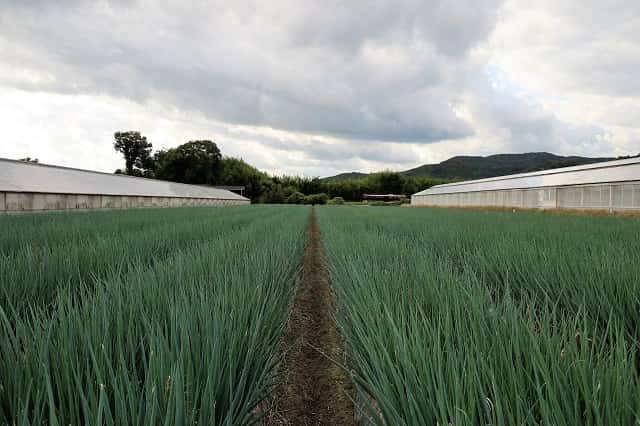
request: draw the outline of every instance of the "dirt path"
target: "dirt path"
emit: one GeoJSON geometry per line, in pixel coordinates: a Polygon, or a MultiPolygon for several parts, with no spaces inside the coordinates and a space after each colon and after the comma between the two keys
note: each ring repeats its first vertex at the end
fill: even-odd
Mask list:
{"type": "Polygon", "coordinates": [[[343,363],[344,359],[341,336],[332,317],[334,310],[334,306],[328,271],[326,267],[323,247],[314,209],[311,216],[310,241],[304,252],[301,281],[293,302],[291,314],[284,336],[284,364],[280,383],[276,390],[273,409],[265,420],[268,425],[354,425],[354,409],[350,398],[353,394],[353,387],[347,374],[339,367],[330,361],[324,354],[343,363]]]}

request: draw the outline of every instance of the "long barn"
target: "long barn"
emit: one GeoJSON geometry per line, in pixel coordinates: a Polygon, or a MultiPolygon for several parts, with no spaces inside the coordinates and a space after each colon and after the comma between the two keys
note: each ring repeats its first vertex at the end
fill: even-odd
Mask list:
{"type": "Polygon", "coordinates": [[[167,207],[211,205],[238,205],[251,203],[249,199],[227,190],[203,186],[184,184],[152,179],[98,172],[79,169],[10,160],[0,158],[0,212],[112,208],[167,207]]]}
{"type": "Polygon", "coordinates": [[[487,207],[498,207],[544,209],[552,209],[556,208],[573,209],[625,210],[640,209],[640,157],[578,166],[569,167],[438,185],[412,195],[411,204],[416,206],[487,207]]]}

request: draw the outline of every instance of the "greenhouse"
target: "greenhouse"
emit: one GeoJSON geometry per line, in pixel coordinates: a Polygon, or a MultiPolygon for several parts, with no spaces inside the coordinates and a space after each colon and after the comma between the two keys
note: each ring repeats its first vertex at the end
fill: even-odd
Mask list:
{"type": "Polygon", "coordinates": [[[12,160],[0,159],[0,211],[58,210],[79,209],[153,207],[167,207],[213,205],[227,205],[250,204],[249,199],[227,190],[207,186],[191,185],[131,176],[113,174],[12,160]]]}
{"type": "Polygon", "coordinates": [[[498,207],[552,209],[556,208],[577,209],[623,210],[640,209],[640,158],[626,159],[526,173],[438,185],[412,195],[410,204],[418,206],[487,207],[493,206],[498,207]]]}

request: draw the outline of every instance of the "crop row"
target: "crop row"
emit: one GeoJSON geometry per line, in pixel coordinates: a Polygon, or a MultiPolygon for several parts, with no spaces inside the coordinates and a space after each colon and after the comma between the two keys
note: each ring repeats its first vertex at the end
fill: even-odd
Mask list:
{"type": "Polygon", "coordinates": [[[564,217],[535,214],[485,213],[463,211],[342,207],[319,209],[318,214],[338,303],[337,319],[348,348],[361,401],[368,408],[370,419],[388,424],[471,424],[511,425],[635,424],[640,418],[639,330],[640,316],[640,228],[637,221],[611,218],[564,217]]]}
{"type": "Polygon", "coordinates": [[[199,208],[20,216],[0,218],[4,225],[24,226],[23,231],[10,234],[14,241],[2,243],[1,287],[4,291],[0,311],[0,424],[242,424],[252,420],[255,408],[272,385],[279,341],[306,236],[309,213],[308,208],[234,208],[199,208]],[[34,266],[30,280],[29,268],[34,266]]]}
{"type": "Polygon", "coordinates": [[[81,285],[90,285],[93,280],[114,273],[124,273],[133,265],[151,265],[155,262],[161,262],[177,250],[184,250],[234,232],[257,220],[263,213],[258,210],[231,207],[218,210],[214,216],[208,208],[194,208],[187,212],[183,209],[157,209],[129,210],[120,215],[103,211],[81,212],[65,212],[52,214],[6,215],[0,216],[0,226],[5,231],[0,241],[3,250],[0,254],[0,306],[11,306],[20,309],[24,303],[44,305],[49,304],[62,287],[72,292],[81,285]]]}

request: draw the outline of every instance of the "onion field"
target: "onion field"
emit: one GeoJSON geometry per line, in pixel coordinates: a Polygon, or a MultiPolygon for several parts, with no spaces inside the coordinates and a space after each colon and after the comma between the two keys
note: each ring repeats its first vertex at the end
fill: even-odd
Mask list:
{"type": "Polygon", "coordinates": [[[353,403],[336,417],[362,424],[403,425],[577,425],[640,424],[640,221],[626,218],[386,207],[332,206],[232,206],[0,215],[0,424],[192,425],[299,424],[287,416],[313,406],[313,390],[339,393],[353,403]],[[299,406],[277,399],[289,389],[311,389],[299,406]],[[340,386],[334,369],[319,367],[326,358],[349,374],[340,386]],[[298,387],[291,380],[306,381],[318,381],[298,387]],[[288,414],[276,409],[293,405],[288,414]]]}
{"type": "Polygon", "coordinates": [[[296,272],[305,243],[310,209],[273,207],[251,208],[242,207],[158,209],[0,216],[0,424],[245,424],[256,417],[252,411],[271,389],[277,361],[279,340],[287,316],[288,302],[295,288],[296,272]]]}
{"type": "Polygon", "coordinates": [[[530,213],[493,213],[436,209],[346,208],[319,208],[318,213],[338,305],[337,320],[350,353],[360,402],[367,408],[370,419],[392,425],[520,425],[637,424],[640,420],[640,224],[637,220],[593,217],[575,217],[530,213]]]}

